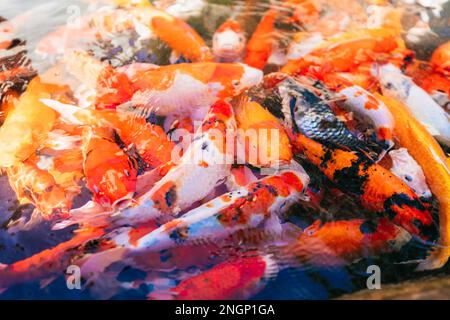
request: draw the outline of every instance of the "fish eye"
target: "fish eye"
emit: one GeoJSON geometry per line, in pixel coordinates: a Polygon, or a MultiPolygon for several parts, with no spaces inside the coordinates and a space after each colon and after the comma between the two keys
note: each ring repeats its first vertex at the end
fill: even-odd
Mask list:
{"type": "Polygon", "coordinates": [[[241,84],[240,83],[238,80],[234,80],[233,79],[232,84],[234,87],[237,87],[241,84]]]}
{"type": "Polygon", "coordinates": [[[387,82],[385,85],[386,88],[388,89],[392,89],[393,88],[393,84],[391,82],[387,82]]]}
{"type": "Polygon", "coordinates": [[[405,177],[406,181],[410,182],[414,179],[409,175],[405,175],[405,177]]]}

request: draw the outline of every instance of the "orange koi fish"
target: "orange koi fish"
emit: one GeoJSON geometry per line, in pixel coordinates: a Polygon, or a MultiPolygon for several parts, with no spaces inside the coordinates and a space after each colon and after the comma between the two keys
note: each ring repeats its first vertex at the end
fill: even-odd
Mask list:
{"type": "Polygon", "coordinates": [[[289,164],[292,158],[292,154],[288,137],[284,129],[279,122],[277,118],[259,104],[244,98],[239,101],[234,107],[238,129],[238,140],[245,149],[245,162],[258,167],[269,167],[279,165],[284,165],[289,164]]]}
{"type": "Polygon", "coordinates": [[[304,70],[311,66],[320,66],[326,72],[343,72],[348,71],[356,67],[362,63],[372,61],[383,53],[388,54],[398,48],[403,47],[403,43],[399,40],[399,36],[397,33],[385,28],[377,29],[363,29],[346,33],[329,39],[305,56],[299,59],[290,61],[280,70],[285,73],[292,74],[300,73],[304,70]]]}
{"type": "Polygon", "coordinates": [[[95,127],[113,128],[125,145],[125,148],[128,149],[134,146],[138,154],[145,162],[148,166],[148,169],[153,169],[171,160],[174,143],[170,141],[161,127],[148,123],[145,119],[134,117],[131,115],[118,113],[114,110],[99,110],[85,109],[75,106],[48,99],[40,99],[44,104],[58,112],[63,120],[69,123],[80,125],[95,127]]]}
{"type": "Polygon", "coordinates": [[[39,168],[37,164],[37,159],[33,160],[29,159],[26,161],[15,165],[6,169],[10,185],[16,194],[20,204],[25,204],[30,203],[34,205],[39,213],[46,219],[67,217],[70,209],[72,205],[71,201],[73,196],[63,188],[57,184],[53,176],[46,171],[39,168]]]}
{"type": "Polygon", "coordinates": [[[407,107],[397,100],[377,94],[377,98],[383,101],[390,110],[394,117],[396,126],[395,124],[394,134],[400,145],[406,148],[411,155],[421,167],[425,175],[426,181],[433,194],[437,199],[439,203],[439,216],[440,238],[439,246],[435,247],[430,257],[419,266],[419,269],[423,270],[439,268],[445,264],[450,255],[450,170],[448,158],[440,146],[427,130],[409,111],[407,107]]]}
{"type": "Polygon", "coordinates": [[[294,242],[281,249],[284,255],[306,265],[317,267],[335,267],[348,265],[362,258],[367,258],[377,256],[383,253],[389,253],[398,250],[411,239],[411,236],[401,228],[393,224],[387,219],[384,218],[377,221],[369,221],[361,219],[356,219],[345,221],[338,221],[323,223],[317,221],[303,231],[294,242]]]}
{"type": "Polygon", "coordinates": [[[29,83],[26,91],[20,97],[14,108],[8,115],[0,129],[0,147],[2,151],[0,155],[0,167],[9,167],[29,157],[46,138],[54,123],[57,115],[54,111],[40,102],[40,98],[56,98],[62,101],[69,101],[66,95],[69,90],[67,86],[61,86],[43,83],[38,76],[29,83]]]}
{"type": "Polygon", "coordinates": [[[77,252],[76,248],[86,243],[91,240],[98,239],[105,233],[100,229],[86,228],[77,232],[70,240],[61,243],[53,248],[42,251],[28,258],[9,265],[0,265],[0,291],[14,285],[61,274],[64,273],[64,269],[70,264],[70,260],[74,257],[77,252]]]}
{"type": "Polygon", "coordinates": [[[275,20],[277,16],[277,11],[274,9],[269,9],[262,18],[254,32],[248,42],[246,54],[244,60],[245,64],[258,69],[263,69],[265,66],[272,52],[272,48],[275,40],[274,37],[274,28],[275,20]]]}
{"type": "Polygon", "coordinates": [[[132,162],[128,156],[116,143],[113,139],[113,135],[111,131],[103,129],[91,128],[87,127],[85,130],[83,151],[84,163],[84,171],[87,181],[86,185],[88,189],[92,191],[94,195],[94,201],[107,208],[111,206],[115,206],[119,203],[132,198],[136,188],[136,182],[137,172],[135,163],[132,162]]]}

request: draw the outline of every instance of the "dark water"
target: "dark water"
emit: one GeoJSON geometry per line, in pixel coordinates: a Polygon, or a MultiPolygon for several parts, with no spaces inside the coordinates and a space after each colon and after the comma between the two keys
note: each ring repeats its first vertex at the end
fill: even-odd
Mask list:
{"type": "MultiPolygon", "coordinates": [[[[439,271],[418,274],[414,270],[417,264],[403,262],[422,258],[425,254],[421,244],[413,240],[398,253],[382,256],[376,259],[363,259],[348,267],[315,269],[298,267],[282,269],[253,299],[329,299],[366,288],[366,280],[371,275],[366,272],[369,265],[378,265],[381,270],[381,284],[394,283],[435,274],[450,274],[450,268],[446,267],[439,271]]],[[[48,223],[41,222],[30,230],[20,231],[20,220],[11,226],[11,221],[15,221],[20,217],[29,217],[33,209],[31,206],[19,206],[5,176],[0,176],[0,246],[0,263],[8,264],[21,260],[70,238],[72,230],[52,231],[48,223]]],[[[76,4],[83,13],[98,9],[98,5],[88,1],[52,1],[38,0],[14,2],[0,0],[0,15],[9,20],[27,12],[31,17],[17,23],[17,33],[19,38],[25,41],[33,66],[38,71],[45,70],[50,62],[45,58],[34,56],[32,49],[37,40],[57,26],[65,23],[71,13],[70,6],[76,4]]],[[[209,44],[215,29],[230,16],[245,22],[246,32],[251,33],[261,15],[267,8],[267,1],[254,1],[253,11],[246,15],[236,13],[236,5],[243,5],[244,1],[211,0],[198,12],[185,13],[185,19],[206,39],[209,44]]],[[[37,281],[14,286],[0,294],[0,299],[90,299],[95,297],[88,287],[81,290],[67,290],[65,274],[61,274],[45,285],[37,281]]],[[[147,51],[140,55],[136,53],[134,61],[167,63],[168,55],[171,51],[155,42],[156,49],[151,55],[147,51]]],[[[143,299],[153,289],[149,286],[140,286],[134,289],[120,290],[111,299],[143,299]]],[[[119,281],[126,282],[139,279],[143,276],[140,270],[125,268],[115,277],[119,281]]],[[[437,23],[435,27],[441,38],[445,39],[447,30],[437,23]]],[[[114,47],[98,47],[98,50],[111,53],[114,47]]],[[[302,28],[298,26],[291,26],[290,33],[302,28]]],[[[296,224],[301,225],[303,220],[298,214],[296,224]]],[[[163,276],[172,280],[172,275],[168,273],[163,276]]]]}

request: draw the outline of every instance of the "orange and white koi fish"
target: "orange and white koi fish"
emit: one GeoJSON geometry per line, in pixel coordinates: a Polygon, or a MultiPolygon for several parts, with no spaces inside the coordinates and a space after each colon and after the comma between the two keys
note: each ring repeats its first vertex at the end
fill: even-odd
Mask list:
{"type": "Polygon", "coordinates": [[[100,204],[106,208],[117,206],[120,202],[131,200],[136,190],[136,183],[137,171],[136,166],[124,151],[118,146],[114,140],[113,133],[111,130],[92,128],[85,128],[83,153],[84,161],[84,171],[87,181],[86,185],[88,189],[92,191],[94,195],[94,201],[100,204]]]}
{"type": "Polygon", "coordinates": [[[413,81],[423,89],[442,107],[448,111],[450,111],[450,79],[444,75],[432,69],[428,63],[420,62],[410,64],[406,67],[405,74],[413,79],[413,81]]]}
{"type": "Polygon", "coordinates": [[[425,175],[426,181],[433,194],[437,199],[439,203],[439,218],[440,238],[439,245],[435,247],[430,256],[419,265],[419,269],[424,270],[439,268],[444,265],[450,256],[450,177],[449,162],[447,156],[439,145],[424,126],[413,116],[407,107],[397,100],[377,94],[377,98],[383,101],[390,110],[394,117],[396,125],[395,124],[394,135],[401,146],[407,148],[411,155],[421,167],[425,175]]]}
{"type": "Polygon", "coordinates": [[[294,260],[302,265],[317,267],[338,267],[348,265],[362,258],[376,257],[384,253],[388,253],[400,250],[402,246],[408,242],[411,238],[409,234],[401,228],[392,223],[387,219],[384,218],[377,221],[370,221],[358,219],[328,222],[323,224],[319,221],[317,221],[303,231],[293,243],[279,250],[290,260],[294,260]]]}
{"type": "Polygon", "coordinates": [[[318,66],[327,72],[344,72],[349,71],[361,64],[373,61],[383,53],[388,54],[398,48],[403,48],[404,46],[397,33],[386,28],[381,28],[377,29],[361,29],[330,38],[308,54],[298,59],[289,61],[281,70],[283,73],[294,74],[301,73],[311,66],[318,66]]]}
{"type": "Polygon", "coordinates": [[[414,83],[412,79],[404,75],[398,68],[391,64],[387,64],[376,67],[375,71],[380,81],[383,94],[399,100],[408,107],[410,111],[429,131],[433,135],[442,143],[450,147],[450,115],[439,105],[433,100],[427,92],[414,83]]]}
{"type": "MultiPolygon", "coordinates": [[[[171,289],[167,298],[171,298],[179,300],[201,300],[246,299],[260,291],[270,279],[274,277],[278,273],[278,269],[275,263],[269,255],[263,256],[257,255],[252,257],[240,257],[217,265],[210,269],[191,278],[184,280],[175,287],[171,289]]],[[[149,298],[152,299],[155,295],[150,294],[149,298]]]]}
{"type": "Polygon", "coordinates": [[[209,106],[219,100],[235,96],[261,81],[263,76],[260,70],[237,63],[232,64],[210,63],[191,63],[166,66],[138,73],[132,81],[136,91],[131,101],[119,107],[120,112],[133,112],[139,115],[148,116],[151,112],[165,116],[172,113],[183,114],[192,114],[199,111],[202,117],[209,106]]]}
{"type": "Polygon", "coordinates": [[[222,240],[240,230],[259,228],[263,228],[276,233],[281,233],[279,216],[293,204],[301,198],[309,181],[307,174],[303,171],[294,171],[286,170],[278,174],[261,179],[246,186],[218,197],[207,203],[188,212],[181,217],[170,221],[154,231],[139,239],[136,246],[133,250],[140,251],[158,251],[166,249],[182,244],[194,243],[198,241],[215,241],[222,240]]]}
{"type": "Polygon", "coordinates": [[[250,101],[243,97],[234,107],[238,129],[238,141],[245,149],[245,162],[257,167],[271,167],[289,164],[292,158],[292,153],[288,136],[276,117],[256,102],[250,101]]]}
{"type": "Polygon", "coordinates": [[[244,60],[245,63],[250,66],[259,69],[263,69],[272,53],[272,49],[274,44],[275,38],[275,29],[274,31],[275,24],[275,20],[277,16],[277,10],[273,9],[269,9],[262,18],[248,42],[246,54],[244,60]]]}
{"type": "Polygon", "coordinates": [[[241,60],[243,56],[246,45],[246,37],[241,27],[237,21],[231,19],[224,22],[216,31],[213,36],[213,40],[212,51],[215,57],[218,62],[237,62],[241,60]]]}

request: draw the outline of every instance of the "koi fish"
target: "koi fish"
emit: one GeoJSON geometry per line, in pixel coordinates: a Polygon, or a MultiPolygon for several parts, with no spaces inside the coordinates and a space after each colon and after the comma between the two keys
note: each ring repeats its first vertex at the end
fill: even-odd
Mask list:
{"type": "Polygon", "coordinates": [[[71,260],[77,251],[75,249],[91,240],[100,238],[104,233],[102,229],[86,228],[77,232],[70,240],[61,243],[51,249],[47,249],[28,258],[9,265],[0,265],[0,291],[17,284],[53,276],[63,273],[65,269],[69,265],[71,260]]]}
{"type": "Polygon", "coordinates": [[[426,127],[433,136],[445,145],[450,146],[450,117],[441,106],[440,106],[421,88],[414,83],[412,79],[402,74],[400,70],[391,64],[387,64],[377,67],[376,72],[380,80],[383,94],[393,98],[398,99],[409,108],[410,112],[426,127]]]}
{"type": "Polygon", "coordinates": [[[113,133],[109,130],[91,128],[87,127],[85,130],[83,151],[84,165],[84,173],[87,180],[86,187],[94,193],[94,201],[100,204],[106,208],[118,206],[121,202],[131,200],[136,190],[136,179],[137,175],[136,164],[132,162],[128,156],[116,143],[113,139],[113,133]]]}
{"type": "Polygon", "coordinates": [[[386,28],[380,28],[376,29],[361,29],[349,32],[330,38],[310,53],[298,59],[289,61],[280,71],[288,74],[295,74],[300,73],[311,66],[320,66],[324,71],[331,72],[344,72],[349,71],[361,64],[373,61],[378,56],[382,53],[390,53],[396,49],[405,45],[399,39],[399,35],[395,32],[386,28]]]}
{"type": "Polygon", "coordinates": [[[198,241],[215,241],[222,240],[239,230],[258,228],[266,228],[275,232],[280,232],[279,216],[284,212],[301,197],[310,179],[304,171],[291,171],[287,170],[275,175],[264,178],[239,189],[220,196],[207,203],[188,212],[181,217],[170,221],[159,228],[139,239],[136,246],[133,250],[138,251],[158,251],[166,249],[182,244],[192,243],[198,241]]]}
{"type": "Polygon", "coordinates": [[[212,51],[215,57],[218,62],[238,62],[243,56],[246,45],[246,38],[244,33],[241,27],[237,21],[231,19],[224,22],[216,31],[213,36],[213,40],[212,51]]]}
{"type": "Polygon", "coordinates": [[[366,119],[369,119],[374,125],[377,130],[376,133],[376,140],[383,148],[386,151],[393,147],[393,134],[394,122],[393,117],[390,113],[389,109],[379,100],[374,97],[371,93],[359,86],[352,83],[348,80],[338,75],[327,74],[323,76],[324,83],[331,89],[334,90],[345,97],[341,104],[339,101],[338,104],[348,110],[353,112],[366,119]]]}
{"type": "Polygon", "coordinates": [[[289,164],[292,158],[292,154],[288,137],[284,129],[275,116],[265,109],[258,103],[253,101],[246,101],[249,99],[243,98],[234,106],[238,128],[238,141],[245,149],[245,162],[257,167],[271,167],[281,165],[289,164]]]}
{"type": "Polygon", "coordinates": [[[450,79],[442,74],[435,71],[428,64],[421,62],[413,63],[407,66],[405,73],[408,76],[412,78],[415,83],[423,89],[442,107],[448,111],[450,110],[450,79]]]}
{"type": "Polygon", "coordinates": [[[406,231],[392,223],[387,219],[383,218],[376,221],[370,221],[359,219],[337,221],[322,223],[318,220],[305,229],[301,233],[293,243],[286,246],[279,250],[290,260],[295,260],[303,265],[318,267],[338,267],[348,265],[360,259],[378,256],[384,253],[388,253],[400,250],[402,246],[412,238],[406,231]]]}
{"type": "Polygon", "coordinates": [[[10,185],[15,192],[20,203],[23,204],[31,203],[35,206],[37,211],[46,219],[62,218],[67,217],[72,204],[72,195],[56,183],[54,177],[46,171],[39,168],[36,163],[36,158],[34,161],[28,158],[28,160],[10,167],[6,169],[10,185]]]}
{"type": "Polygon", "coordinates": [[[263,69],[272,53],[272,49],[274,42],[274,28],[275,20],[277,16],[277,11],[274,9],[269,9],[262,18],[256,28],[256,29],[249,40],[247,46],[246,54],[244,60],[245,64],[258,69],[263,69]]]}
{"type": "Polygon", "coordinates": [[[387,214],[389,219],[412,234],[426,239],[428,233],[434,231],[433,219],[429,211],[416,194],[402,181],[386,169],[366,157],[360,157],[357,153],[336,149],[329,148],[300,134],[295,134],[291,140],[292,144],[331,181],[343,192],[357,196],[364,207],[372,211],[387,214]],[[380,189],[380,185],[385,186],[380,189]]]}
{"type": "Polygon", "coordinates": [[[172,113],[183,114],[192,114],[199,111],[204,110],[220,99],[232,97],[257,84],[262,80],[262,71],[238,63],[232,64],[208,63],[190,63],[165,66],[139,73],[132,81],[136,91],[131,101],[118,107],[119,112],[131,112],[140,116],[146,117],[152,112],[164,116],[172,113]]]}
{"type": "Polygon", "coordinates": [[[450,201],[450,170],[448,158],[440,146],[427,130],[409,111],[407,107],[397,100],[378,94],[375,96],[384,102],[393,115],[396,124],[394,130],[394,135],[401,146],[407,148],[412,157],[415,159],[422,169],[425,175],[426,181],[433,194],[439,202],[439,221],[440,235],[439,246],[436,246],[429,257],[418,266],[419,270],[426,270],[439,268],[445,264],[450,255],[450,201]]]}
{"type": "MultiPolygon", "coordinates": [[[[236,127],[233,110],[229,103],[222,101],[217,101],[210,109],[201,126],[196,133],[192,141],[180,159],[172,159],[167,168],[168,172],[151,188],[137,197],[132,201],[120,206],[121,210],[117,212],[105,211],[101,214],[94,208],[91,215],[81,209],[77,211],[77,215],[71,212],[72,219],[66,221],[59,227],[64,227],[76,223],[91,223],[97,219],[102,220],[111,220],[116,224],[136,224],[166,216],[171,217],[190,207],[194,203],[206,197],[214,187],[221,183],[229,174],[234,159],[231,154],[230,147],[227,143],[227,138],[234,138],[236,127]]],[[[160,178],[159,168],[156,168],[156,176],[160,178]]],[[[234,141],[230,144],[234,146],[234,141]]]]}
{"type": "Polygon", "coordinates": [[[35,77],[29,84],[26,91],[22,94],[15,106],[8,115],[0,129],[0,147],[2,151],[0,155],[0,167],[9,167],[29,157],[46,138],[54,123],[57,115],[54,111],[38,101],[42,98],[57,98],[63,101],[68,101],[66,95],[68,88],[64,86],[53,85],[42,82],[39,77],[35,77]]]}
{"type": "MultiPolygon", "coordinates": [[[[170,290],[170,295],[173,299],[182,300],[197,300],[246,299],[257,293],[264,287],[268,280],[272,279],[278,272],[276,264],[269,255],[263,256],[258,255],[253,257],[247,257],[237,258],[217,265],[210,269],[198,275],[180,282],[178,285],[170,290]]],[[[154,296],[151,293],[149,297],[151,300],[154,296]]]]}
{"type": "Polygon", "coordinates": [[[364,141],[358,139],[335,114],[328,103],[320,97],[306,85],[292,78],[288,78],[280,83],[276,89],[282,99],[280,108],[285,115],[288,123],[292,118],[292,125],[297,131],[301,132],[310,138],[321,143],[334,146],[345,147],[355,150],[366,150],[367,147],[364,141]]]}
{"type": "Polygon", "coordinates": [[[148,123],[144,118],[137,118],[130,115],[118,113],[114,110],[101,110],[85,109],[75,106],[61,103],[55,100],[45,99],[41,99],[41,102],[59,113],[63,120],[69,123],[85,126],[109,128],[113,128],[127,149],[129,149],[134,146],[138,154],[145,162],[149,169],[153,169],[171,160],[174,143],[170,141],[161,127],[148,123]]]}
{"type": "Polygon", "coordinates": [[[393,164],[390,170],[394,174],[405,182],[419,197],[424,198],[431,198],[432,195],[430,189],[429,189],[422,169],[417,163],[411,156],[406,148],[402,148],[390,151],[389,155],[392,160],[393,164]]]}
{"type": "Polygon", "coordinates": [[[444,73],[442,74],[447,75],[450,71],[450,41],[448,41],[440,46],[434,51],[430,60],[431,65],[439,72],[444,73]]]}

